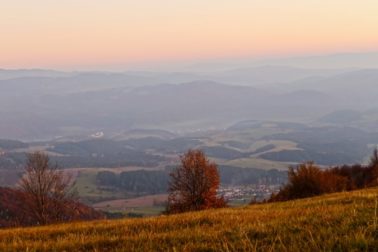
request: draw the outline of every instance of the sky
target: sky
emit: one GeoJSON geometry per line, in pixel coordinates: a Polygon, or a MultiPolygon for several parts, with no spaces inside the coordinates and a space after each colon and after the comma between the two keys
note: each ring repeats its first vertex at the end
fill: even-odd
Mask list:
{"type": "Polygon", "coordinates": [[[40,68],[73,69],[98,68],[110,69],[116,66],[132,67],[144,64],[195,61],[230,58],[259,58],[292,55],[321,54],[345,52],[365,52],[378,50],[378,0],[372,0],[146,0],[2,0],[0,4],[0,68],[40,68]]]}

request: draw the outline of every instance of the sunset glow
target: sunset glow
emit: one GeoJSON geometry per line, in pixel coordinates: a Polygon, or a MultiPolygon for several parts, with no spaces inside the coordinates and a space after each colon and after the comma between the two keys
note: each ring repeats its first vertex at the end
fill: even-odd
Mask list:
{"type": "Polygon", "coordinates": [[[178,61],[208,59],[220,57],[260,57],[276,55],[327,53],[351,51],[361,51],[378,50],[378,0],[364,0],[360,1],[346,0],[321,1],[317,0],[250,0],[221,1],[209,0],[205,1],[189,0],[177,1],[171,0],[149,1],[145,0],[133,1],[110,0],[106,1],[73,0],[61,1],[33,0],[13,0],[1,3],[0,14],[0,29],[1,33],[0,52],[0,68],[31,67],[76,68],[96,65],[109,66],[116,64],[130,65],[158,61],[178,61]]]}

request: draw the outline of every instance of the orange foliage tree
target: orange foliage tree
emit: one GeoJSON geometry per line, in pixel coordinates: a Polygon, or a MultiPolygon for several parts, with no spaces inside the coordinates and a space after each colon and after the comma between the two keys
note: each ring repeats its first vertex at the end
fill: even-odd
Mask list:
{"type": "Polygon", "coordinates": [[[226,207],[226,203],[223,197],[218,197],[217,192],[220,182],[220,178],[216,164],[209,161],[203,152],[199,150],[190,150],[181,157],[181,165],[170,174],[171,179],[168,190],[169,194],[167,208],[167,213],[176,213],[201,210],[212,208],[226,207]]]}
{"type": "Polygon", "coordinates": [[[282,201],[300,198],[310,197],[327,193],[346,191],[369,187],[378,186],[378,150],[375,149],[368,165],[355,164],[351,166],[347,165],[332,167],[327,169],[323,169],[310,162],[300,164],[296,167],[290,167],[288,171],[288,183],[276,194],[273,193],[269,201],[282,201]]]}
{"type": "Polygon", "coordinates": [[[348,185],[347,177],[334,173],[334,170],[323,170],[312,162],[309,162],[300,164],[296,167],[290,167],[288,171],[288,184],[281,188],[277,194],[273,194],[269,200],[270,201],[282,201],[301,198],[310,197],[327,193],[337,192],[346,190],[348,185]]]}

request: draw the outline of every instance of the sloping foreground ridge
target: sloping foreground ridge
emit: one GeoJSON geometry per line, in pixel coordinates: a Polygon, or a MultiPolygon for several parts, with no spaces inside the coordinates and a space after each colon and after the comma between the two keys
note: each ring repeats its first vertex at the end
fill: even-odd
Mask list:
{"type": "Polygon", "coordinates": [[[374,188],[350,192],[331,194],[312,198],[278,203],[262,204],[245,207],[214,210],[142,219],[134,219],[84,222],[38,227],[0,230],[0,251],[325,251],[378,251],[377,209],[378,189],[374,188]]]}

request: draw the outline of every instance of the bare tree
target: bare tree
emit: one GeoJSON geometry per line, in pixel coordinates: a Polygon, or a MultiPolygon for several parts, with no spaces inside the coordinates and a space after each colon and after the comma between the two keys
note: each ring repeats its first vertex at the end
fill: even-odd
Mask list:
{"type": "Polygon", "coordinates": [[[65,174],[59,170],[57,165],[52,165],[50,164],[48,155],[41,152],[35,152],[31,154],[28,154],[25,169],[25,173],[20,182],[21,189],[27,196],[25,206],[30,213],[40,225],[65,220],[67,217],[65,208],[73,205],[68,203],[72,201],[74,195],[71,189],[71,176],[65,174]]]}
{"type": "Polygon", "coordinates": [[[371,157],[370,156],[370,161],[369,166],[377,166],[378,164],[378,149],[376,148],[375,148],[371,157]]]}
{"type": "Polygon", "coordinates": [[[190,150],[181,157],[181,165],[170,174],[171,178],[168,191],[169,191],[167,210],[168,213],[175,213],[213,208],[223,207],[227,205],[222,197],[217,197],[217,191],[219,187],[220,180],[216,164],[210,162],[202,151],[198,150],[190,150]]]}
{"type": "Polygon", "coordinates": [[[378,150],[376,147],[373,152],[373,155],[371,156],[369,165],[371,180],[369,184],[371,186],[377,186],[378,184],[378,150]]]}

